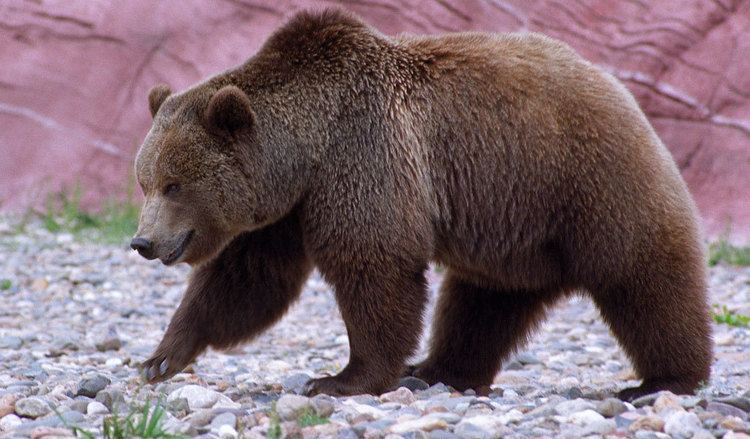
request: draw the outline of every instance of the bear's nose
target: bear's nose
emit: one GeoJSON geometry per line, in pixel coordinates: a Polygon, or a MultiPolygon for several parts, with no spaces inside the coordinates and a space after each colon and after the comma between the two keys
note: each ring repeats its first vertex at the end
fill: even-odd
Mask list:
{"type": "Polygon", "coordinates": [[[154,259],[152,242],[144,238],[140,237],[136,237],[131,240],[130,246],[132,249],[137,251],[140,255],[149,260],[154,259]]]}

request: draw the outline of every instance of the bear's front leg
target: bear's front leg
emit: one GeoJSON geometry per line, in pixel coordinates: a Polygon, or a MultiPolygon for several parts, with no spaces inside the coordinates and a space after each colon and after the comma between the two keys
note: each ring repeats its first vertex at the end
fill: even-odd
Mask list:
{"type": "Polygon", "coordinates": [[[403,369],[406,360],[416,349],[422,328],[422,314],[427,296],[425,275],[426,263],[406,263],[402,261],[383,261],[361,269],[342,266],[341,271],[323,272],[324,276],[333,284],[338,304],[347,329],[350,346],[350,357],[348,365],[336,376],[313,379],[306,385],[305,394],[312,395],[322,393],[330,395],[379,394],[394,386],[403,369]]]}
{"type": "Polygon", "coordinates": [[[162,340],[155,352],[142,366],[146,379],[152,383],[167,379],[182,370],[209,346],[224,349],[251,339],[277,321],[299,295],[312,266],[304,251],[297,218],[290,217],[258,231],[241,234],[230,243],[217,258],[195,269],[181,303],[174,315],[162,340]]]}

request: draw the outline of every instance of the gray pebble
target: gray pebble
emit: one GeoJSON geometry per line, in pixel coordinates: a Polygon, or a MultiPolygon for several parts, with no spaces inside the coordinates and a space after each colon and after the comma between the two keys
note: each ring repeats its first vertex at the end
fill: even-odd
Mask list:
{"type": "Polygon", "coordinates": [[[94,398],[102,390],[111,383],[111,380],[105,376],[100,374],[96,374],[91,376],[83,378],[78,384],[77,395],[88,396],[86,397],[94,398]]]}
{"type": "Polygon", "coordinates": [[[516,355],[515,359],[519,362],[524,365],[530,365],[541,364],[541,361],[531,352],[526,351],[520,353],[516,355]]]}
{"type": "Polygon", "coordinates": [[[598,413],[608,418],[612,418],[628,410],[624,402],[616,398],[608,398],[598,403],[595,409],[598,413]]]}
{"type": "Polygon", "coordinates": [[[408,389],[413,392],[418,391],[422,391],[427,389],[430,387],[428,383],[418,378],[409,376],[410,377],[405,377],[401,378],[399,382],[397,387],[404,387],[408,389]]]}
{"type": "Polygon", "coordinates": [[[434,430],[429,433],[429,439],[462,439],[457,435],[451,432],[444,430],[434,430]]]}
{"type": "Polygon", "coordinates": [[[660,394],[660,392],[656,392],[651,394],[645,395],[636,399],[632,401],[632,405],[638,408],[645,406],[651,406],[656,400],[660,394]]]}
{"type": "Polygon", "coordinates": [[[23,340],[19,337],[15,336],[2,336],[0,339],[0,349],[10,349],[15,350],[20,349],[23,344],[23,340]]]}
{"type": "Polygon", "coordinates": [[[51,410],[49,404],[43,399],[36,397],[30,397],[28,398],[19,399],[15,404],[15,413],[20,416],[34,419],[48,414],[51,410]]]}
{"type": "Polygon", "coordinates": [[[748,413],[732,405],[721,402],[711,401],[704,409],[709,412],[716,412],[726,417],[729,416],[734,416],[738,417],[744,421],[748,420],[748,413]]]}
{"type": "Polygon", "coordinates": [[[310,403],[317,416],[323,417],[327,417],[331,416],[335,409],[335,405],[336,399],[330,396],[321,394],[314,397],[310,399],[310,403]]]}
{"type": "Polygon", "coordinates": [[[744,397],[728,397],[724,398],[719,398],[715,401],[722,403],[731,405],[738,408],[746,413],[750,412],[750,398],[744,397]]]}
{"type": "Polygon", "coordinates": [[[301,394],[303,389],[305,385],[312,377],[305,373],[299,373],[287,377],[282,380],[281,384],[285,391],[290,392],[297,394],[301,394]]]}
{"type": "Polygon", "coordinates": [[[100,402],[106,406],[108,410],[112,411],[116,409],[121,409],[125,406],[125,401],[123,393],[119,390],[115,389],[105,389],[98,392],[95,398],[96,401],[100,402]]]}
{"type": "Polygon", "coordinates": [[[211,421],[210,426],[212,430],[218,430],[222,425],[227,425],[233,428],[236,428],[237,420],[236,416],[230,412],[225,412],[218,415],[211,421]]]}

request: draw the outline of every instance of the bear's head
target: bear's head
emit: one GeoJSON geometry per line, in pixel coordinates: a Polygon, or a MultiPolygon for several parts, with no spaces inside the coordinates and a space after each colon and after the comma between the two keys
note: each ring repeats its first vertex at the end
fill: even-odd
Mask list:
{"type": "Polygon", "coordinates": [[[260,149],[255,114],[248,96],[234,85],[214,86],[205,84],[173,96],[168,86],[157,86],[149,93],[149,105],[154,122],[137,155],[135,165],[136,176],[145,196],[138,230],[130,246],[148,259],[158,258],[166,265],[182,262],[197,264],[216,256],[227,243],[241,232],[261,227],[278,218],[271,218],[284,213],[268,210],[269,201],[260,200],[259,193],[265,193],[267,199],[274,191],[274,177],[269,175],[266,164],[269,160],[260,149]]]}

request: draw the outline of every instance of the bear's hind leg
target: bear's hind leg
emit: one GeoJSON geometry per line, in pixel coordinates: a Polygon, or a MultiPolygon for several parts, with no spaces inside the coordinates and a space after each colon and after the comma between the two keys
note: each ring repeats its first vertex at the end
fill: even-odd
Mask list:
{"type": "Polygon", "coordinates": [[[296,218],[290,217],[261,230],[239,235],[222,252],[217,258],[194,270],[181,303],[174,315],[162,340],[152,357],[143,363],[145,378],[150,382],[158,382],[169,378],[183,369],[207,347],[227,348],[250,339],[276,322],[299,295],[312,266],[303,249],[301,235],[296,218]]]}
{"type": "Polygon", "coordinates": [[[449,271],[445,276],[435,315],[428,359],[413,367],[413,375],[430,383],[442,382],[460,390],[474,389],[480,392],[487,391],[502,363],[512,352],[523,344],[536,326],[543,320],[547,309],[560,296],[559,292],[525,291],[502,291],[478,286],[449,271]]]}
{"type": "Polygon", "coordinates": [[[643,382],[639,387],[626,389],[617,394],[621,399],[630,400],[658,391],[667,390],[677,394],[692,394],[700,384],[709,379],[712,354],[709,311],[706,300],[701,257],[693,266],[694,270],[680,270],[675,268],[679,257],[658,269],[659,263],[643,264],[641,274],[622,285],[593,292],[594,299],[603,317],[631,360],[635,370],[643,382]]]}

